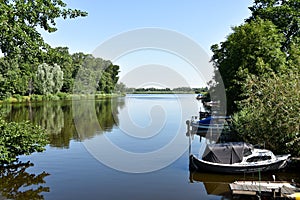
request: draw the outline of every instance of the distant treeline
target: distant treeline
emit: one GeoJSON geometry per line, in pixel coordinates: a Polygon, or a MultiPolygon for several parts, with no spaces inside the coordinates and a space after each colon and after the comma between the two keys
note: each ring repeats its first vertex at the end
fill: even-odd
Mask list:
{"type": "Polygon", "coordinates": [[[128,93],[163,93],[204,93],[208,91],[208,89],[207,87],[203,88],[198,88],[182,87],[172,88],[174,89],[168,88],[157,88],[152,87],[148,88],[125,88],[125,92],[128,93]]]}

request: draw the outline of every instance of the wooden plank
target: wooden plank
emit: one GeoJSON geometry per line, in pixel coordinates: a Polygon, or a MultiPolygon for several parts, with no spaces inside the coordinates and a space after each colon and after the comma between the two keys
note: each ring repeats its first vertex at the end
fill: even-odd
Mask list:
{"type": "Polygon", "coordinates": [[[285,186],[284,186],[282,187],[281,188],[281,193],[286,194],[293,194],[297,191],[293,189],[285,186]]]}
{"type": "Polygon", "coordinates": [[[251,185],[250,187],[252,191],[258,191],[264,189],[262,187],[255,185],[251,185]]]}
{"type": "Polygon", "coordinates": [[[233,190],[232,193],[234,195],[256,195],[256,192],[252,191],[248,191],[238,190],[233,190]]]}
{"type": "Polygon", "coordinates": [[[285,196],[292,194],[293,194],[297,191],[295,190],[297,189],[291,188],[285,185],[279,184],[276,187],[276,184],[268,182],[269,183],[263,182],[239,182],[237,183],[233,183],[229,184],[230,190],[231,190],[233,195],[255,195],[260,192],[259,191],[266,194],[267,193],[271,194],[272,192],[272,188],[277,194],[281,189],[281,194],[285,196]]]}
{"type": "Polygon", "coordinates": [[[243,189],[241,185],[235,184],[229,184],[231,190],[242,190],[243,189]]]}

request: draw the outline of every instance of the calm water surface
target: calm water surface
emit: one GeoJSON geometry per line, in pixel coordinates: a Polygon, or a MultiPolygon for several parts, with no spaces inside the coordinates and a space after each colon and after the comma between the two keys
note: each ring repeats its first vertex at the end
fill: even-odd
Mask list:
{"type": "MultiPolygon", "coordinates": [[[[254,174],[238,176],[227,176],[199,173],[190,173],[188,166],[188,146],[189,142],[186,136],[186,126],[185,121],[193,115],[197,115],[199,108],[194,95],[127,95],[126,97],[93,101],[84,101],[70,102],[57,102],[26,105],[10,105],[2,106],[1,110],[9,121],[29,120],[46,128],[50,134],[50,142],[45,152],[21,157],[23,165],[3,172],[0,179],[0,188],[3,198],[18,199],[144,199],[231,199],[228,189],[228,183],[236,180],[257,179],[258,175],[254,174]],[[104,144],[105,141],[109,141],[111,145],[104,144]],[[118,153],[115,148],[119,149],[123,154],[118,153]]],[[[277,172],[276,176],[280,179],[294,179],[299,180],[299,174],[277,172]]],[[[193,142],[193,149],[199,148],[201,144],[197,137],[193,142]]],[[[270,179],[272,174],[264,174],[263,179],[270,179]]]]}

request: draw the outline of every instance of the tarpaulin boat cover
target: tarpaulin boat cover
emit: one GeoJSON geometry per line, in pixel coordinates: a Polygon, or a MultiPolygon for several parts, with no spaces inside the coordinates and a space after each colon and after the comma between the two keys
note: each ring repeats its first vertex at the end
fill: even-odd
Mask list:
{"type": "Polygon", "coordinates": [[[254,147],[250,144],[242,142],[232,142],[230,143],[225,143],[211,144],[207,145],[206,149],[203,155],[202,159],[206,161],[217,163],[228,164],[232,164],[237,163],[242,161],[243,157],[251,154],[251,151],[254,147]]]}

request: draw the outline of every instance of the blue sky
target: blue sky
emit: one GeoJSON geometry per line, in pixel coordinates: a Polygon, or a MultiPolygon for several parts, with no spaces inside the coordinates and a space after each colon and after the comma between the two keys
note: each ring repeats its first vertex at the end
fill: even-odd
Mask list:
{"type": "Polygon", "coordinates": [[[83,10],[89,13],[88,17],[65,20],[57,20],[58,31],[50,34],[43,33],[45,40],[50,44],[54,46],[68,46],[71,53],[82,51],[86,53],[91,53],[100,43],[113,36],[122,32],[138,28],[149,27],[156,27],[174,30],[188,36],[200,44],[206,51],[210,51],[210,46],[223,40],[231,31],[232,26],[240,25],[250,14],[248,7],[252,4],[252,0],[180,0],[86,0],[65,0],[69,7],[83,10]]]}
{"type": "MultiPolygon", "coordinates": [[[[80,52],[91,53],[102,43],[112,37],[121,33],[135,29],[141,28],[152,27],[173,30],[186,36],[193,40],[200,45],[209,56],[211,56],[210,47],[211,45],[225,40],[226,36],[231,32],[231,27],[239,25],[243,23],[245,18],[249,17],[250,13],[248,7],[252,5],[252,0],[185,0],[108,0],[65,0],[69,7],[83,10],[89,13],[87,17],[65,20],[57,19],[57,25],[58,31],[50,34],[42,32],[45,41],[54,47],[59,46],[65,46],[69,47],[70,53],[80,52]]],[[[122,76],[130,70],[121,66],[122,76]]],[[[130,65],[127,58],[126,65],[130,65]]],[[[199,83],[194,83],[194,85],[199,85],[199,83]]],[[[118,64],[122,64],[121,60],[118,64]]]]}

